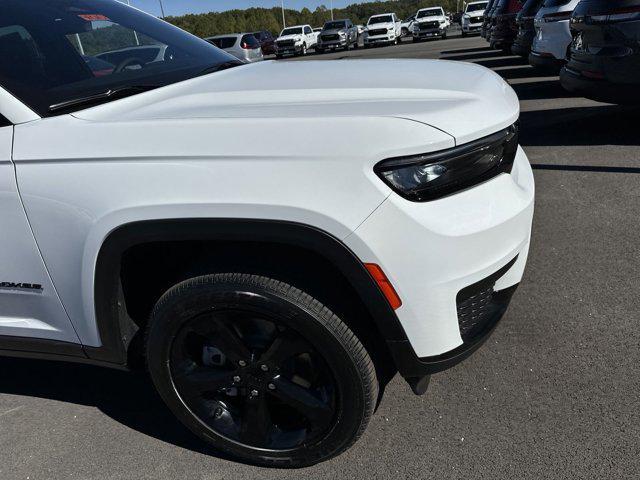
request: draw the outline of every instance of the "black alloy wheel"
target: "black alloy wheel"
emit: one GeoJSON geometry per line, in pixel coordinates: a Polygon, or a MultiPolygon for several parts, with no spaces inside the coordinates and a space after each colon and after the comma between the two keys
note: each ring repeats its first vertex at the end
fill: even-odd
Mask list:
{"type": "Polygon", "coordinates": [[[169,407],[188,428],[215,447],[250,463],[279,466],[305,466],[333,457],[348,448],[364,431],[376,404],[378,387],[373,362],[359,340],[338,317],[311,296],[282,282],[248,274],[216,274],[187,280],[169,290],[157,303],[148,328],[147,341],[147,357],[150,373],[159,392],[169,407]]]}

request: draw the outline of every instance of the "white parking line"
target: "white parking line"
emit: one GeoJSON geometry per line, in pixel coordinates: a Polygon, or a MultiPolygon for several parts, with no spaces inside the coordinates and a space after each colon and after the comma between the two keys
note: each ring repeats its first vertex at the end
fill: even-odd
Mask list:
{"type": "Polygon", "coordinates": [[[7,411],[0,413],[0,417],[5,416],[9,414],[13,413],[23,408],[25,406],[18,406],[7,411]]]}

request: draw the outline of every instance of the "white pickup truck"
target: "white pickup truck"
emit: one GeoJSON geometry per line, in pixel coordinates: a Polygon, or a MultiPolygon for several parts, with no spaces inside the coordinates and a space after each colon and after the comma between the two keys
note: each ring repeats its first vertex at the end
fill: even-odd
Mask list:
{"type": "Polygon", "coordinates": [[[281,58],[285,55],[306,55],[309,49],[316,49],[318,37],[318,32],[314,32],[310,25],[298,25],[283,29],[276,41],[276,54],[277,58],[281,58]]]}
{"type": "Polygon", "coordinates": [[[401,37],[401,22],[395,13],[388,13],[384,14],[371,16],[368,21],[364,39],[364,47],[367,48],[373,45],[387,44],[398,44],[401,37]]]}
{"type": "Polygon", "coordinates": [[[421,9],[416,13],[416,18],[412,25],[413,40],[414,42],[423,40],[428,38],[439,37],[443,39],[447,38],[447,30],[450,24],[449,20],[445,13],[443,8],[438,6],[429,8],[421,9]]]}

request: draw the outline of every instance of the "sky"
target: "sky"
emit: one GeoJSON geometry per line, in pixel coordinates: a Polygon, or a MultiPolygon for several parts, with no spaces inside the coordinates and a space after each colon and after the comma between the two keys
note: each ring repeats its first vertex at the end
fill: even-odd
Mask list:
{"type": "MultiPolygon", "coordinates": [[[[280,5],[280,0],[162,0],[166,15],[181,15],[187,13],[198,13],[214,11],[221,11],[238,8],[263,7],[269,8],[280,5]]],[[[285,8],[290,8],[298,10],[307,7],[312,10],[318,6],[323,4],[329,7],[331,0],[284,0],[285,8]]],[[[140,9],[156,15],[160,15],[160,11],[159,0],[129,0],[132,5],[140,9]]],[[[333,4],[335,8],[340,8],[350,4],[356,3],[367,0],[333,0],[333,4]]]]}

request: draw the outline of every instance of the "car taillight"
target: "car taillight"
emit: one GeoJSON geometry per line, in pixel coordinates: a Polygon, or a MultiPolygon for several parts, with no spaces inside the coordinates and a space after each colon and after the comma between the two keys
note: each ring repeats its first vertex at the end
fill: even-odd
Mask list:
{"type": "Polygon", "coordinates": [[[557,22],[561,21],[570,20],[571,17],[573,12],[571,11],[567,11],[563,12],[559,12],[547,14],[543,16],[544,21],[547,22],[557,22]]]}
{"type": "Polygon", "coordinates": [[[241,44],[241,48],[246,49],[253,49],[253,47],[252,47],[246,42],[242,42],[241,44]]]}

